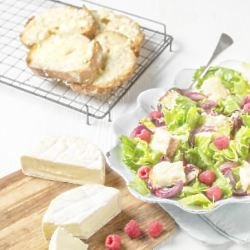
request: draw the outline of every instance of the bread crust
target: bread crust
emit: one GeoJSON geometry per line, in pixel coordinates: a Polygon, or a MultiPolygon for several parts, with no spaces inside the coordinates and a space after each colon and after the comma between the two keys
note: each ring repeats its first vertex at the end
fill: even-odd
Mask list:
{"type": "Polygon", "coordinates": [[[30,50],[26,59],[27,64],[35,74],[45,77],[54,79],[58,82],[61,82],[67,85],[71,82],[75,82],[78,84],[91,84],[95,79],[98,73],[100,67],[102,63],[102,49],[98,41],[91,41],[94,43],[93,48],[93,53],[92,57],[89,62],[84,68],[73,71],[64,71],[66,72],[61,71],[46,69],[45,67],[43,68],[36,67],[32,66],[33,57],[33,53],[34,55],[36,49],[39,49],[39,44],[35,44],[30,50]]]}
{"type": "Polygon", "coordinates": [[[92,11],[94,17],[95,17],[97,24],[97,33],[101,33],[105,31],[112,31],[119,32],[128,37],[131,47],[137,56],[139,56],[140,49],[144,41],[144,33],[141,29],[138,23],[126,16],[120,15],[108,10],[102,9],[104,10],[96,10],[92,11]],[[130,30],[133,35],[131,33],[129,36],[130,30]],[[123,28],[126,27],[126,29],[123,28]]]}
{"type": "MultiPolygon", "coordinates": [[[[52,27],[47,27],[47,29],[44,35],[39,38],[41,39],[30,39],[29,37],[30,29],[31,29],[40,22],[39,19],[40,18],[44,15],[45,15],[50,11],[52,14],[54,9],[55,10],[61,8],[63,13],[63,8],[67,11],[73,10],[74,11],[80,11],[84,12],[85,18],[89,17],[89,24],[80,28],[79,33],[86,36],[90,38],[94,37],[96,33],[96,21],[91,11],[89,11],[86,7],[78,8],[70,6],[66,6],[62,7],[59,7],[51,9],[48,10],[42,13],[32,17],[28,19],[24,26],[24,30],[23,31],[20,35],[20,39],[23,44],[27,47],[30,48],[35,44],[47,38],[51,35],[56,34],[64,34],[55,28],[59,28],[57,27],[53,27],[53,25],[50,26],[52,27]]],[[[42,31],[43,25],[41,25],[40,33],[42,31]]],[[[79,20],[83,19],[83,17],[79,17],[79,20]]],[[[39,35],[39,30],[38,33],[39,35]]]]}
{"type": "Polygon", "coordinates": [[[86,86],[81,85],[76,83],[70,84],[69,85],[70,87],[73,91],[81,94],[93,96],[98,95],[104,95],[108,94],[118,87],[125,83],[125,81],[129,79],[135,70],[136,68],[136,61],[135,61],[132,67],[125,72],[124,73],[122,76],[120,76],[112,81],[109,82],[105,85],[107,86],[101,86],[94,83],[86,86]]]}
{"type": "Polygon", "coordinates": [[[137,63],[137,59],[132,49],[130,48],[129,43],[126,43],[127,38],[120,33],[107,31],[98,36],[106,36],[110,39],[116,40],[114,38],[119,38],[124,43],[118,43],[117,47],[111,44],[107,43],[107,47],[105,49],[105,40],[102,44],[102,39],[99,37],[96,38],[104,48],[102,49],[107,52],[106,59],[106,67],[104,67],[103,72],[100,72],[99,75],[92,84],[86,85],[82,85],[75,83],[69,84],[72,90],[79,93],[87,95],[104,95],[109,93],[115,88],[119,86],[127,80],[129,79],[136,69],[137,63]],[[107,68],[112,64],[114,59],[111,59],[111,53],[113,58],[122,54],[126,55],[125,60],[129,59],[129,63],[124,65],[121,60],[121,67],[125,65],[123,69],[119,74],[115,75],[108,80],[102,79],[102,74],[106,73],[107,68]]]}

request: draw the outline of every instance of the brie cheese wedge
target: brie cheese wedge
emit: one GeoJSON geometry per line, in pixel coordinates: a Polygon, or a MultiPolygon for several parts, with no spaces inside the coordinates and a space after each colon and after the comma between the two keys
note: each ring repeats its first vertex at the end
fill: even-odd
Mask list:
{"type": "Polygon", "coordinates": [[[88,239],[121,211],[120,198],[120,191],[114,188],[96,184],[88,184],[72,189],[61,194],[52,201],[44,215],[42,223],[43,223],[43,228],[44,234],[47,239],[50,239],[53,233],[57,227],[61,227],[73,235],[82,239],[88,239]]]}
{"type": "Polygon", "coordinates": [[[88,245],[84,243],[79,239],[74,237],[62,228],[60,227],[58,227],[55,231],[50,241],[48,250],[86,250],[88,249],[88,245]]]}
{"type": "Polygon", "coordinates": [[[31,176],[43,178],[51,180],[66,182],[77,184],[95,183],[104,184],[105,180],[105,160],[103,154],[97,147],[81,137],[51,137],[44,140],[35,148],[28,153],[22,156],[21,159],[22,170],[24,174],[31,176]]]}
{"type": "Polygon", "coordinates": [[[169,187],[175,185],[178,181],[182,181],[184,184],[186,181],[186,177],[183,164],[182,161],[173,162],[173,163],[165,161],[162,161],[154,166],[150,172],[149,176],[150,182],[153,188],[169,187]]]}

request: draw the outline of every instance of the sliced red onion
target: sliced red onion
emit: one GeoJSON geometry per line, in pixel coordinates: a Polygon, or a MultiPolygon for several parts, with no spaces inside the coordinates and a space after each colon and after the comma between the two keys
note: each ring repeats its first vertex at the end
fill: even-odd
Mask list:
{"type": "Polygon", "coordinates": [[[214,132],[216,131],[216,127],[211,125],[212,126],[203,126],[197,129],[195,129],[191,131],[189,136],[189,140],[188,140],[190,145],[193,146],[194,144],[194,138],[196,134],[204,132],[214,132]]]}
{"type": "Polygon", "coordinates": [[[198,92],[194,92],[190,91],[192,92],[187,92],[185,93],[184,91],[184,95],[194,101],[200,101],[206,98],[206,96],[198,92]]]}
{"type": "Polygon", "coordinates": [[[202,94],[203,93],[193,91],[189,89],[185,89],[175,88],[173,89],[182,95],[187,97],[194,101],[200,101],[206,98],[206,95],[202,94]]]}
{"type": "Polygon", "coordinates": [[[200,107],[204,109],[205,110],[210,110],[216,106],[218,104],[216,102],[209,100],[207,100],[207,101],[201,104],[200,107]]]}
{"type": "Polygon", "coordinates": [[[185,174],[187,174],[193,171],[196,167],[195,165],[191,164],[187,164],[184,166],[184,170],[185,174]]]}
{"type": "Polygon", "coordinates": [[[219,114],[213,110],[207,110],[206,112],[207,114],[215,116],[219,114]]]}
{"type": "Polygon", "coordinates": [[[182,158],[183,166],[186,166],[188,164],[188,160],[186,158],[184,153],[183,152],[182,158]]]}
{"type": "Polygon", "coordinates": [[[165,187],[159,188],[154,190],[154,194],[158,197],[165,198],[173,198],[179,195],[182,191],[183,187],[183,183],[182,181],[178,181],[174,186],[170,187],[165,187]]]}
{"type": "Polygon", "coordinates": [[[154,193],[154,189],[150,181],[148,180],[146,183],[149,190],[153,193],[154,193]]]}
{"type": "Polygon", "coordinates": [[[243,124],[242,118],[239,116],[234,117],[232,119],[233,125],[232,134],[234,134],[240,129],[243,124]]]}
{"type": "Polygon", "coordinates": [[[195,166],[196,165],[190,164],[186,164],[188,165],[184,166],[184,169],[186,176],[187,181],[186,184],[190,183],[192,181],[199,175],[200,169],[195,166]]]}
{"type": "Polygon", "coordinates": [[[228,170],[230,170],[230,169],[235,167],[239,165],[238,164],[237,162],[230,161],[228,161],[226,162],[221,165],[219,166],[221,167],[219,167],[221,171],[223,174],[228,170]]]}
{"type": "Polygon", "coordinates": [[[157,104],[157,110],[161,112],[162,110],[162,106],[159,102],[159,104],[157,104]]]}
{"type": "Polygon", "coordinates": [[[160,117],[162,118],[156,119],[152,119],[152,121],[155,125],[157,127],[161,127],[166,125],[165,122],[164,118],[160,117]]]}
{"type": "Polygon", "coordinates": [[[234,177],[231,169],[226,169],[228,170],[225,170],[223,174],[224,174],[224,176],[228,178],[232,187],[235,188],[236,182],[235,178],[234,177]]]}

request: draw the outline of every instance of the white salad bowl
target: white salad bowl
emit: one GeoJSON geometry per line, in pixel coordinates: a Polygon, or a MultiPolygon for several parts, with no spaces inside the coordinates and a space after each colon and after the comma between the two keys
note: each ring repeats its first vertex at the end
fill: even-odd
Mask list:
{"type": "MultiPolygon", "coordinates": [[[[141,118],[146,116],[152,109],[152,107],[156,107],[158,99],[167,91],[167,89],[159,88],[154,88],[145,91],[140,94],[137,99],[137,105],[133,112],[122,116],[117,119],[113,124],[113,128],[117,138],[117,142],[115,147],[110,150],[107,154],[107,159],[109,166],[123,178],[126,183],[128,187],[129,192],[135,197],[145,202],[154,203],[158,203],[162,205],[167,204],[173,205],[180,208],[185,211],[190,213],[197,214],[204,214],[209,213],[225,205],[235,203],[246,203],[250,202],[250,196],[234,197],[223,199],[219,201],[215,202],[214,207],[208,210],[195,208],[182,205],[178,200],[160,198],[156,196],[151,194],[144,196],[139,193],[133,189],[128,186],[133,177],[133,175],[130,171],[125,165],[122,161],[121,150],[119,139],[122,135],[129,135],[131,131],[135,128],[141,118]]],[[[236,69],[238,62],[234,61],[228,61],[219,65],[230,67],[236,69]]],[[[185,87],[180,80],[178,86],[179,87],[185,87]]]]}

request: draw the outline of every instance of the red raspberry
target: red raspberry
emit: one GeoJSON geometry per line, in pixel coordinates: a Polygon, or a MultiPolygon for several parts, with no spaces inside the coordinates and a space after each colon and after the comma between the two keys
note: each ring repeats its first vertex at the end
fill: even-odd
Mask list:
{"type": "Polygon", "coordinates": [[[221,199],[223,197],[223,193],[221,189],[217,186],[212,186],[214,187],[209,187],[211,188],[207,189],[206,193],[205,193],[208,198],[213,201],[217,201],[221,199]]]}
{"type": "Polygon", "coordinates": [[[222,150],[228,148],[228,147],[230,143],[230,139],[226,136],[220,136],[214,139],[214,145],[215,145],[217,149],[222,150]]]}
{"type": "Polygon", "coordinates": [[[250,102],[249,102],[245,104],[244,103],[243,109],[246,113],[250,113],[250,102]]]}
{"type": "Polygon", "coordinates": [[[144,179],[142,180],[148,179],[150,170],[151,169],[147,166],[143,166],[139,168],[137,172],[138,176],[142,179],[144,179]]]}
{"type": "Polygon", "coordinates": [[[211,186],[215,180],[216,178],[216,176],[214,172],[210,170],[205,170],[207,171],[203,171],[199,176],[199,180],[200,182],[205,184],[209,186],[211,186]]]}
{"type": "Polygon", "coordinates": [[[130,238],[135,239],[140,237],[141,235],[141,231],[138,223],[134,220],[130,220],[126,225],[125,224],[124,231],[130,238]]]}
{"type": "Polygon", "coordinates": [[[158,119],[162,117],[162,113],[159,111],[151,111],[150,114],[149,113],[151,119],[158,119]]]}
{"type": "Polygon", "coordinates": [[[146,129],[144,129],[140,132],[141,133],[136,136],[142,140],[147,141],[145,142],[150,142],[151,138],[151,133],[146,129]]]}
{"type": "Polygon", "coordinates": [[[143,140],[147,142],[150,142],[151,138],[151,132],[149,130],[148,131],[144,125],[140,125],[138,126],[132,131],[131,136],[133,138],[141,138],[139,139],[143,140]]]}
{"type": "Polygon", "coordinates": [[[105,244],[106,248],[108,248],[110,250],[120,250],[121,246],[121,240],[120,236],[115,234],[110,234],[112,235],[108,235],[105,240],[105,244]]]}
{"type": "Polygon", "coordinates": [[[163,226],[160,222],[156,221],[152,221],[149,225],[148,230],[149,237],[150,236],[154,238],[156,238],[160,236],[163,230],[163,226]]]}

